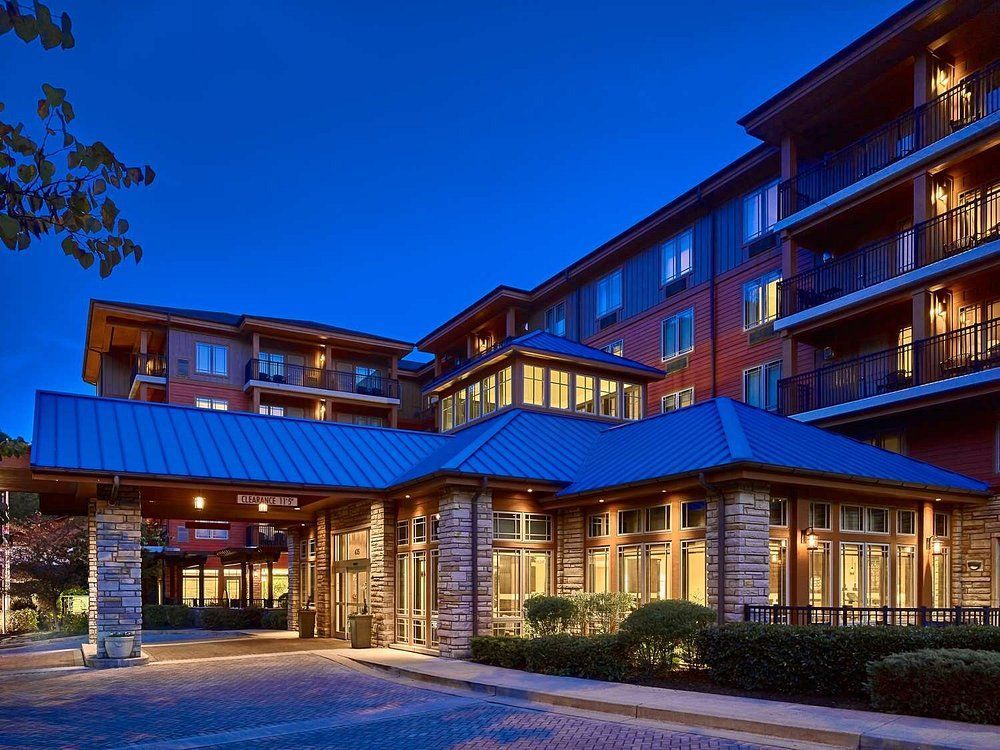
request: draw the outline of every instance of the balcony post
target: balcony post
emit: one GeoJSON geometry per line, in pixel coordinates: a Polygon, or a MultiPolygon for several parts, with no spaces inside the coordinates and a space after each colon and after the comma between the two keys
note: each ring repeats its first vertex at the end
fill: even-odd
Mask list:
{"type": "MultiPolygon", "coordinates": [[[[931,189],[932,177],[925,172],[921,172],[913,178],[913,201],[912,224],[916,225],[931,219],[931,189]]],[[[923,265],[918,246],[914,248],[916,265],[923,265]]],[[[916,236],[914,242],[919,242],[916,236]]]]}
{"type": "MultiPolygon", "coordinates": [[[[920,532],[918,548],[919,572],[919,580],[918,603],[922,609],[933,606],[932,583],[932,551],[930,545],[930,541],[933,536],[934,528],[934,509],[932,503],[924,502],[918,510],[919,528],[920,532]]],[[[922,619],[926,620],[925,615],[922,611],[922,619]]]]}
{"type": "Polygon", "coordinates": [[[268,608],[272,607],[274,602],[273,583],[273,561],[268,560],[267,565],[268,585],[267,596],[267,606],[268,608]]]}
{"type": "Polygon", "coordinates": [[[205,606],[204,602],[205,596],[204,597],[205,585],[205,563],[201,562],[198,566],[199,575],[198,584],[198,606],[203,607],[205,606]]]}
{"type": "Polygon", "coordinates": [[[915,56],[913,70],[913,107],[918,108],[927,103],[930,98],[930,93],[931,77],[933,65],[932,56],[928,50],[924,49],[915,56]]]}

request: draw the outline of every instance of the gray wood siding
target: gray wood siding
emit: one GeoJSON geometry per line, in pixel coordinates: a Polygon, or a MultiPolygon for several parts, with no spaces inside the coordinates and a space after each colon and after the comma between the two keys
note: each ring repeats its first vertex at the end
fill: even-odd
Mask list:
{"type": "Polygon", "coordinates": [[[128,354],[108,353],[102,353],[100,372],[98,382],[97,395],[109,397],[127,397],[130,391],[132,376],[131,358],[128,354]]]}

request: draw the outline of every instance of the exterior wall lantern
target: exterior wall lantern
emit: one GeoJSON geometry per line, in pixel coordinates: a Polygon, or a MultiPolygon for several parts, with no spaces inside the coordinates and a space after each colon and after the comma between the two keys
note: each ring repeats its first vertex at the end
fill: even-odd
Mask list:
{"type": "Polygon", "coordinates": [[[813,527],[810,526],[802,532],[802,540],[805,544],[807,549],[812,550],[818,549],[819,545],[818,537],[813,527]]]}
{"type": "Polygon", "coordinates": [[[943,547],[943,543],[941,539],[937,536],[933,536],[928,539],[928,547],[934,555],[938,555],[942,553],[943,547]]]}
{"type": "Polygon", "coordinates": [[[268,510],[268,504],[265,502],[262,502],[258,503],[258,511],[262,513],[266,513],[268,510]]]}
{"type": "Polygon", "coordinates": [[[204,510],[205,506],[205,498],[202,496],[194,496],[194,508],[199,511],[204,510]]]}

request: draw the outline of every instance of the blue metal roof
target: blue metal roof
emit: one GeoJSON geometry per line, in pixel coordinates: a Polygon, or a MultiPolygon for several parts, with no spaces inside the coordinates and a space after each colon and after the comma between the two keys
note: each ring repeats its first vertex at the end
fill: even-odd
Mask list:
{"type": "Polygon", "coordinates": [[[635,360],[614,355],[607,352],[542,330],[535,330],[505,341],[494,349],[467,361],[455,369],[433,380],[422,389],[426,392],[511,350],[532,352],[569,359],[584,361],[617,368],[624,368],[655,377],[662,377],[665,372],[635,360]]]}
{"type": "Polygon", "coordinates": [[[288,485],[302,488],[384,490],[439,474],[457,474],[551,482],[563,485],[560,496],[595,492],[739,464],[954,491],[986,493],[987,485],[965,476],[723,398],[637,422],[611,427],[601,420],[518,409],[506,410],[449,435],[200,409],[164,404],[41,392],[37,397],[31,460],[33,469],[61,472],[288,485]]]}

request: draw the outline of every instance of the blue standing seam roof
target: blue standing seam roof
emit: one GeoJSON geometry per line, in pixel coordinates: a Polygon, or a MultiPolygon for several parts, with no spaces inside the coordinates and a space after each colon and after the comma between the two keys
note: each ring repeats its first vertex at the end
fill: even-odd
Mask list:
{"type": "Polygon", "coordinates": [[[561,485],[560,497],[590,493],[740,464],[749,464],[792,472],[807,472],[938,489],[986,494],[986,483],[725,398],[714,399],[674,412],[613,427],[598,419],[510,408],[449,435],[231,412],[109,398],[40,392],[37,396],[31,462],[36,470],[281,485],[326,489],[386,490],[442,473],[542,481],[561,485]]]}
{"type": "Polygon", "coordinates": [[[632,359],[624,358],[578,342],[540,330],[534,330],[506,342],[491,351],[471,359],[454,370],[436,378],[422,388],[425,392],[472,369],[482,363],[490,360],[514,348],[571,358],[604,365],[629,368],[656,377],[662,377],[665,372],[632,359]]]}

